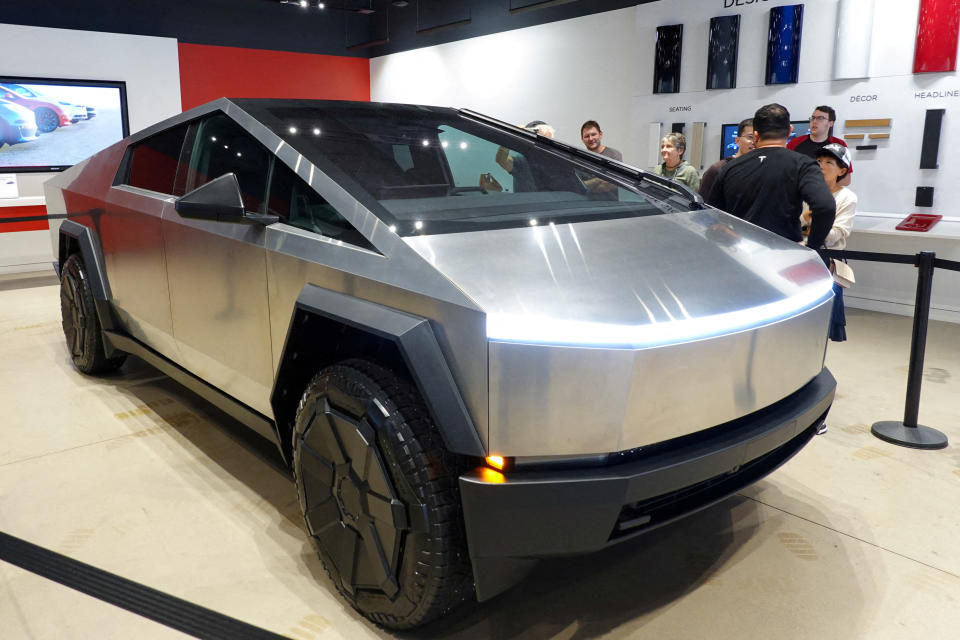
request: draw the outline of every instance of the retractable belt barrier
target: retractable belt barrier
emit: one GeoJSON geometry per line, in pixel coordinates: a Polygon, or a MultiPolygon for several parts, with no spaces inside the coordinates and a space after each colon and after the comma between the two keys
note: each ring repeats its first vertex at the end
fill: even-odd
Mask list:
{"type": "Polygon", "coordinates": [[[21,568],[171,628],[201,639],[244,640],[284,640],[285,636],[280,635],[110,573],[4,533],[0,532],[0,559],[21,568]]]}
{"type": "Polygon", "coordinates": [[[836,259],[911,264],[919,268],[918,275],[904,416],[902,421],[880,421],[873,424],[871,428],[873,435],[885,441],[902,446],[921,449],[941,449],[947,446],[948,440],[945,434],[935,429],[918,424],[918,418],[926,340],[929,318],[933,274],[936,267],[960,272],[960,262],[935,258],[935,252],[922,251],[912,256],[908,255],[841,250],[820,250],[821,255],[836,259]]]}

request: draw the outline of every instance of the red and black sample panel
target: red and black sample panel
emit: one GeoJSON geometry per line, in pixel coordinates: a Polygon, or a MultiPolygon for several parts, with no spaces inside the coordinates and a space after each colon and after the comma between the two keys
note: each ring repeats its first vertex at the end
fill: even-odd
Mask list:
{"type": "Polygon", "coordinates": [[[958,33],[960,33],[960,3],[956,0],[921,0],[918,24],[913,73],[934,72],[948,72],[955,71],[958,45],[958,33]]]}
{"type": "Polygon", "coordinates": [[[369,59],[362,58],[178,43],[181,84],[181,104],[185,110],[221,97],[244,98],[291,98],[370,101],[370,82],[369,59]]]}
{"type": "Polygon", "coordinates": [[[48,221],[44,220],[24,222],[1,222],[6,219],[40,216],[46,216],[46,207],[43,205],[29,205],[24,206],[0,207],[0,233],[9,232],[44,230],[49,229],[48,221]]]}

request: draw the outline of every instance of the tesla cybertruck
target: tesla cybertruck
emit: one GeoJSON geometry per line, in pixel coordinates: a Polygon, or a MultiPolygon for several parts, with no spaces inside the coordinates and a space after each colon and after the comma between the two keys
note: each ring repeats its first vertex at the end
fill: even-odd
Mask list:
{"type": "Polygon", "coordinates": [[[367,618],[391,628],[409,628],[437,617],[467,598],[489,599],[519,581],[539,558],[601,550],[714,503],[763,477],[799,451],[824,422],[836,385],[824,364],[833,280],[816,253],[713,208],[685,188],[638,169],[469,111],[406,105],[285,100],[219,100],[154,125],[102,151],[45,183],[48,211],[68,216],[53,232],[60,276],[64,334],[73,362],[86,374],[116,369],[130,353],[166,373],[273,442],[292,471],[307,531],[341,595],[367,618]]]}

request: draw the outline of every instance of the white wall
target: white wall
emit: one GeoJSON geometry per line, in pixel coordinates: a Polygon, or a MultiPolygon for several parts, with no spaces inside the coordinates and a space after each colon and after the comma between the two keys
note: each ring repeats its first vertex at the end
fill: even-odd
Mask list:
{"type": "Polygon", "coordinates": [[[375,58],[371,62],[371,99],[375,101],[415,103],[468,108],[519,125],[536,119],[543,120],[557,128],[557,138],[580,145],[579,128],[586,119],[598,120],[603,130],[605,144],[623,151],[626,161],[635,163],[631,114],[628,106],[633,98],[637,66],[635,50],[634,8],[630,8],[576,19],[558,22],[375,58]]]}
{"type": "MultiPolygon", "coordinates": [[[[181,111],[179,65],[176,39],[0,24],[0,74],[31,77],[126,81],[130,131],[134,132],[181,111]]],[[[37,266],[48,266],[53,258],[47,231],[0,232],[0,271],[28,270],[37,266]]],[[[28,174],[18,174],[19,199],[0,199],[0,206],[42,204],[42,184],[51,174],[28,174]]]]}

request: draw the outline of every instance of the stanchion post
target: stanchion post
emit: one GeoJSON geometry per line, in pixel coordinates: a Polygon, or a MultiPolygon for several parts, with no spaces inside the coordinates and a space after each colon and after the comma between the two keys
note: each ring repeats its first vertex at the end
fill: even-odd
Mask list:
{"type": "Polygon", "coordinates": [[[935,252],[924,251],[919,253],[915,264],[918,268],[918,275],[914,318],[908,374],[907,390],[903,422],[881,421],[872,425],[871,432],[877,437],[885,441],[907,447],[925,449],[944,449],[948,443],[946,435],[935,429],[918,424],[918,417],[927,331],[928,327],[933,275],[935,266],[935,252]]]}

